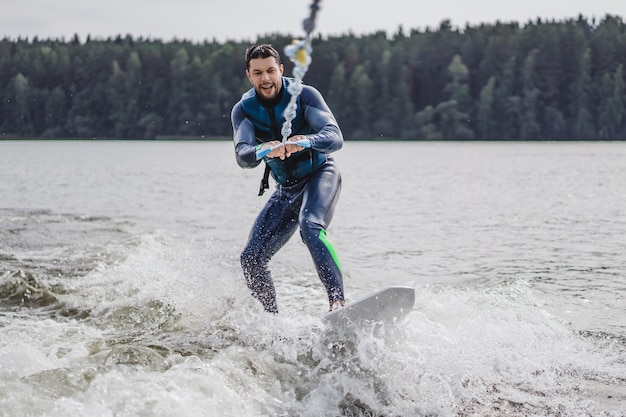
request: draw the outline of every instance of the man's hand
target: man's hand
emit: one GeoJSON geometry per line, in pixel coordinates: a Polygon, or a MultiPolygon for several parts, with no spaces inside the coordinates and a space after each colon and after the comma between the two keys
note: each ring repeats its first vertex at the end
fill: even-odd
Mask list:
{"type": "MultiPolygon", "coordinates": [[[[300,144],[296,144],[295,142],[309,141],[305,135],[296,135],[289,138],[285,144],[285,156],[288,157],[293,153],[296,153],[306,148],[300,144]]],[[[310,141],[309,144],[310,147],[310,141]]]]}
{"type": "Polygon", "coordinates": [[[280,141],[275,140],[262,144],[261,147],[257,148],[257,155],[261,154],[265,157],[272,158],[279,158],[282,160],[291,156],[291,154],[298,152],[310,146],[310,143],[305,135],[297,135],[289,138],[285,144],[280,141]],[[302,146],[303,143],[309,146],[302,146]]]}
{"type": "Polygon", "coordinates": [[[264,143],[259,147],[257,149],[257,157],[262,154],[262,157],[274,158],[278,157],[281,159],[285,159],[285,151],[284,146],[281,141],[274,140],[269,142],[264,143]]]}

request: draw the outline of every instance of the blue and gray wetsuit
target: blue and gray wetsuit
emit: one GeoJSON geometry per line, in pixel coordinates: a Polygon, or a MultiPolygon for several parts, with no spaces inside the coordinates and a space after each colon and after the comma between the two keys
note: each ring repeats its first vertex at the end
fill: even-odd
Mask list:
{"type": "MultiPolygon", "coordinates": [[[[241,255],[241,263],[247,284],[253,294],[263,305],[266,311],[277,312],[276,294],[268,264],[273,255],[287,242],[299,226],[301,237],[311,254],[318,274],[327,291],[330,304],[344,300],[344,295],[341,269],[335,250],[326,235],[326,230],[332,219],[341,188],[341,175],[333,159],[329,154],[341,148],[343,144],[343,136],[333,115],[319,92],[311,86],[304,85],[297,102],[296,116],[292,123],[292,135],[303,134],[311,141],[311,147],[292,154],[289,158],[263,158],[277,184],[276,189],[258,216],[251,230],[248,241],[241,255]]],[[[292,79],[283,76],[283,85],[278,97],[270,103],[257,96],[253,88],[246,92],[234,107],[231,114],[236,158],[239,165],[244,168],[252,168],[261,164],[256,155],[257,146],[265,142],[282,139],[280,130],[284,121],[283,113],[290,99],[287,88],[292,79]]]]}

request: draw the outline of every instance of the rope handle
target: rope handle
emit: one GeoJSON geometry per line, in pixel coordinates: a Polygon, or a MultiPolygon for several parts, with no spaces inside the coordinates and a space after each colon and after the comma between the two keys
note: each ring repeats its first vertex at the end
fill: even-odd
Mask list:
{"type": "MultiPolygon", "coordinates": [[[[259,147],[256,151],[256,156],[257,160],[259,160],[263,158],[276,149],[284,145],[278,145],[280,146],[273,147],[261,148],[259,147]]],[[[310,148],[312,145],[310,140],[305,138],[306,139],[301,139],[297,141],[293,142],[293,144],[304,147],[306,150],[306,148],[310,148]]]]}

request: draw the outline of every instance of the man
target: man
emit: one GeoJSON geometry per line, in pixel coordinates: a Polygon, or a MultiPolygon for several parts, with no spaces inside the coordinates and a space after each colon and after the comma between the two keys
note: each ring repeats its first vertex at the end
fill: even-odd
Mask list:
{"type": "Polygon", "coordinates": [[[268,170],[277,184],[277,188],[259,214],[251,230],[248,241],[241,255],[241,263],[248,287],[268,312],[277,313],[276,293],[268,264],[270,260],[291,237],[299,226],[301,238],[310,252],[319,277],[327,291],[330,310],[345,304],[341,268],[334,248],[326,236],[326,230],[332,219],[341,188],[341,175],[333,159],[329,154],[341,148],[343,144],[342,133],[332,113],[319,92],[312,87],[304,85],[297,101],[296,115],[292,124],[293,135],[283,145],[281,131],[284,120],[284,111],[291,97],[287,89],[294,80],[283,76],[284,69],[278,52],[270,44],[250,46],[245,55],[247,65],[246,74],[252,86],[233,107],[231,117],[237,163],[244,168],[254,168],[264,160],[266,169],[259,196],[267,187],[268,170]]]}

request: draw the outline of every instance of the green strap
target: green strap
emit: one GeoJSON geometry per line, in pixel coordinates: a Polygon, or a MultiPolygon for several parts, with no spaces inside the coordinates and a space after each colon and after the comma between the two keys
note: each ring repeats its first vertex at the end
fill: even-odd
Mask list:
{"type": "Polygon", "coordinates": [[[325,246],[331,255],[332,258],[335,263],[340,271],[342,270],[341,267],[338,257],[338,256],[334,247],[326,235],[325,229],[321,229],[323,230],[320,230],[319,238],[325,246]]]}

